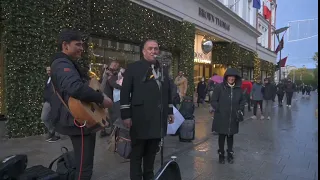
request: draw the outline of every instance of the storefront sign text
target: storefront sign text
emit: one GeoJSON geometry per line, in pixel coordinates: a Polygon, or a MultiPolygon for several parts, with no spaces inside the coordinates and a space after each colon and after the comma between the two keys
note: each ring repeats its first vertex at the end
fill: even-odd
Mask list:
{"type": "Polygon", "coordinates": [[[194,52],[194,62],[198,63],[211,64],[211,60],[210,60],[211,58],[209,54],[206,54],[202,53],[194,52]]]}
{"type": "Polygon", "coordinates": [[[210,13],[199,7],[199,16],[203,17],[204,18],[213,23],[214,23],[219,26],[223,28],[228,31],[230,30],[230,24],[228,24],[222,20],[217,17],[214,16],[210,13]]]}

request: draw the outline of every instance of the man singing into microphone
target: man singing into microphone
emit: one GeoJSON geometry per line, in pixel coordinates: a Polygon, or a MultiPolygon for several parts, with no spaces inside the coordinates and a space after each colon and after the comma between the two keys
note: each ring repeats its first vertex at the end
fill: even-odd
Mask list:
{"type": "Polygon", "coordinates": [[[161,137],[166,135],[167,123],[173,123],[174,119],[173,113],[173,109],[169,79],[168,73],[167,69],[164,69],[164,78],[162,78],[160,67],[160,63],[156,61],[155,56],[159,55],[159,47],[157,41],[153,40],[147,40],[143,45],[143,59],[135,62],[129,65],[125,73],[120,96],[121,110],[121,116],[125,126],[130,129],[130,133],[132,145],[132,150],[130,160],[130,180],[152,180],[154,177],[154,162],[161,137]],[[161,117],[161,105],[163,108],[163,112],[161,117]],[[161,92],[162,94],[162,105],[161,102],[161,92]],[[143,171],[142,168],[142,159],[143,161],[143,171]]]}

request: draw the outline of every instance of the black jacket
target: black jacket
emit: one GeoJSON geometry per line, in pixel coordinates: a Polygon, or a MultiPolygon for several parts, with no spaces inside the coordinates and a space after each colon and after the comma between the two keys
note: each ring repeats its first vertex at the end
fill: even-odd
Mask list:
{"type": "Polygon", "coordinates": [[[206,95],[207,86],[205,82],[202,82],[200,81],[197,86],[198,100],[201,99],[205,99],[206,95]]]}
{"type": "Polygon", "coordinates": [[[295,87],[296,88],[294,83],[290,81],[288,81],[287,83],[286,81],[285,88],[285,92],[288,93],[288,92],[291,93],[295,91],[295,87]]]}
{"type": "Polygon", "coordinates": [[[116,89],[121,89],[121,85],[117,84],[118,76],[117,74],[114,74],[109,77],[108,78],[107,83],[106,81],[106,86],[104,92],[112,101],[113,99],[113,90],[116,89]]]}
{"type": "Polygon", "coordinates": [[[276,88],[273,84],[269,83],[266,83],[268,84],[265,84],[262,88],[263,99],[266,100],[274,100],[274,99],[276,95],[276,88]]]}
{"type": "Polygon", "coordinates": [[[43,102],[50,102],[50,100],[54,92],[53,91],[52,85],[51,83],[51,79],[49,83],[47,83],[48,81],[45,82],[44,95],[43,102]]]}
{"type": "MultiPolygon", "coordinates": [[[[86,81],[88,78],[85,73],[81,72],[79,66],[64,53],[57,53],[54,57],[51,66],[51,79],[57,93],[59,93],[67,105],[69,97],[75,98],[85,102],[94,102],[100,104],[102,103],[104,98],[102,94],[95,91],[88,86],[86,81]]],[[[80,135],[81,133],[80,129],[74,125],[74,119],[67,109],[60,100],[55,93],[51,98],[51,109],[50,114],[53,120],[53,123],[55,127],[57,132],[64,135],[80,135]]],[[[90,131],[85,128],[85,134],[90,133],[90,131]]]]}
{"type": "Polygon", "coordinates": [[[239,129],[239,122],[235,119],[237,119],[237,111],[239,110],[244,111],[245,103],[245,98],[241,88],[242,81],[236,69],[228,68],[224,75],[224,82],[217,85],[213,92],[211,104],[214,110],[214,118],[212,127],[212,130],[218,133],[232,135],[238,133],[239,129]],[[231,75],[236,76],[235,86],[232,89],[227,83],[227,76],[231,75]]]}
{"type": "Polygon", "coordinates": [[[172,96],[170,85],[168,73],[167,69],[164,70],[164,82],[161,83],[162,89],[162,102],[163,112],[161,120],[160,107],[161,107],[160,100],[160,92],[159,87],[156,81],[152,75],[151,63],[145,60],[140,60],[128,65],[128,67],[125,72],[120,95],[121,111],[121,116],[123,120],[131,118],[132,122],[132,126],[130,130],[131,138],[140,139],[152,139],[161,138],[160,123],[162,123],[163,130],[162,135],[166,135],[167,127],[167,119],[169,114],[173,114],[172,96]]]}
{"type": "Polygon", "coordinates": [[[277,86],[277,94],[280,95],[284,95],[285,91],[285,86],[281,81],[277,86]]]}

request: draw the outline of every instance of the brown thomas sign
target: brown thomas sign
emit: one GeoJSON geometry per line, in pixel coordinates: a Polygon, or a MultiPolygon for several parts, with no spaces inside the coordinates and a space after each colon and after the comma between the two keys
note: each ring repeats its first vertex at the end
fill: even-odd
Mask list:
{"type": "Polygon", "coordinates": [[[228,24],[217,17],[214,16],[210,13],[199,7],[199,16],[200,16],[221,27],[228,31],[230,30],[230,24],[228,24]]]}

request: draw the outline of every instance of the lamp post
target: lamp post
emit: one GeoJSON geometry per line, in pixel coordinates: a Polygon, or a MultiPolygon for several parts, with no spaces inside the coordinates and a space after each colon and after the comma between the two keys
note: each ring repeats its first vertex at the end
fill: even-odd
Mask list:
{"type": "MultiPolygon", "coordinates": [[[[285,32],[289,27],[287,26],[285,27],[283,27],[276,30],[271,33],[274,34],[275,34],[277,38],[279,44],[281,40],[280,39],[280,33],[285,32]]],[[[280,62],[279,65],[280,66],[279,69],[279,78],[278,78],[280,83],[281,79],[281,67],[280,62]]],[[[279,50],[280,54],[280,58],[279,62],[281,61],[281,55],[282,47],[280,51],[279,50]]]]}

